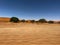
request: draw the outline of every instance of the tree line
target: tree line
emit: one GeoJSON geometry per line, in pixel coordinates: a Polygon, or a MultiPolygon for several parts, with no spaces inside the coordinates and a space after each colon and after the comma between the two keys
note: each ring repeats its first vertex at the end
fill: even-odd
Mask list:
{"type": "MultiPolygon", "coordinates": [[[[37,21],[33,20],[29,20],[31,24],[32,23],[50,23],[50,24],[55,22],[51,20],[49,21],[48,21],[45,19],[40,19],[37,21]]],[[[24,20],[19,20],[19,18],[15,17],[11,17],[10,20],[10,22],[16,23],[20,22],[24,22],[22,23],[27,22],[29,21],[27,21],[23,19],[24,20]]],[[[60,22],[60,21],[58,22],[59,24],[60,22]]]]}

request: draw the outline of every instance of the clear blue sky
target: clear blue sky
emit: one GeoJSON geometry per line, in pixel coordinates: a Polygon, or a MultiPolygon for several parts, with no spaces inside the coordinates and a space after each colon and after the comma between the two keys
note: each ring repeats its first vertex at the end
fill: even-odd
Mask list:
{"type": "Polygon", "coordinates": [[[42,18],[44,18],[48,20],[60,20],[60,0],[0,0],[0,17],[14,17],[12,16],[17,17],[21,19],[37,19],[35,20],[42,18]]]}

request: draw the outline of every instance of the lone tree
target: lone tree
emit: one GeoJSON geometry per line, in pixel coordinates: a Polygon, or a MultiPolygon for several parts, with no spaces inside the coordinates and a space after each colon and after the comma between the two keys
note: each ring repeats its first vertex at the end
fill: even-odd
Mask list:
{"type": "Polygon", "coordinates": [[[42,23],[47,23],[46,19],[40,19],[39,22],[42,23]]]}
{"type": "Polygon", "coordinates": [[[48,23],[52,24],[53,23],[55,22],[53,21],[48,21],[48,23]]]}
{"type": "Polygon", "coordinates": [[[19,19],[16,17],[12,17],[10,20],[10,22],[14,22],[15,23],[19,22],[19,19]]]}

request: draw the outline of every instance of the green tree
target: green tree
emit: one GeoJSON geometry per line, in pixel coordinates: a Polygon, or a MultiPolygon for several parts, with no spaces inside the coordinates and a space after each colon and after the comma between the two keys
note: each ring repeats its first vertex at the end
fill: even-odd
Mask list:
{"type": "Polygon", "coordinates": [[[39,22],[42,23],[47,23],[46,19],[40,19],[39,22]]]}
{"type": "Polygon", "coordinates": [[[15,23],[19,22],[19,19],[16,17],[12,17],[10,20],[10,22],[14,22],[15,23]]]}

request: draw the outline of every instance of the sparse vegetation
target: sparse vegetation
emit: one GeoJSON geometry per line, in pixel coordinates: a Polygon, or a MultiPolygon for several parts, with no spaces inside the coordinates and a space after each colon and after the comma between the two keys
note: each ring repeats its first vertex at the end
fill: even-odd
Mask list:
{"type": "Polygon", "coordinates": [[[24,19],[20,21],[24,23],[26,21],[24,19]]]}
{"type": "Polygon", "coordinates": [[[35,21],[36,20],[31,20],[31,23],[34,23],[35,21]]]}
{"type": "Polygon", "coordinates": [[[48,23],[52,24],[53,23],[55,22],[53,21],[48,21],[48,23]]]}
{"type": "Polygon", "coordinates": [[[56,23],[60,24],[60,20],[59,22],[56,23]]]}
{"type": "MultiPolygon", "coordinates": [[[[49,21],[48,21],[45,19],[39,19],[38,21],[32,20],[24,20],[26,19],[20,20],[16,17],[12,17],[10,20],[10,22],[15,22],[13,23],[21,22],[25,23],[23,22],[30,23],[47,23],[51,24],[55,23],[55,22],[51,20],[49,21]]],[[[56,23],[60,24],[60,20],[59,22],[56,23]]]]}

